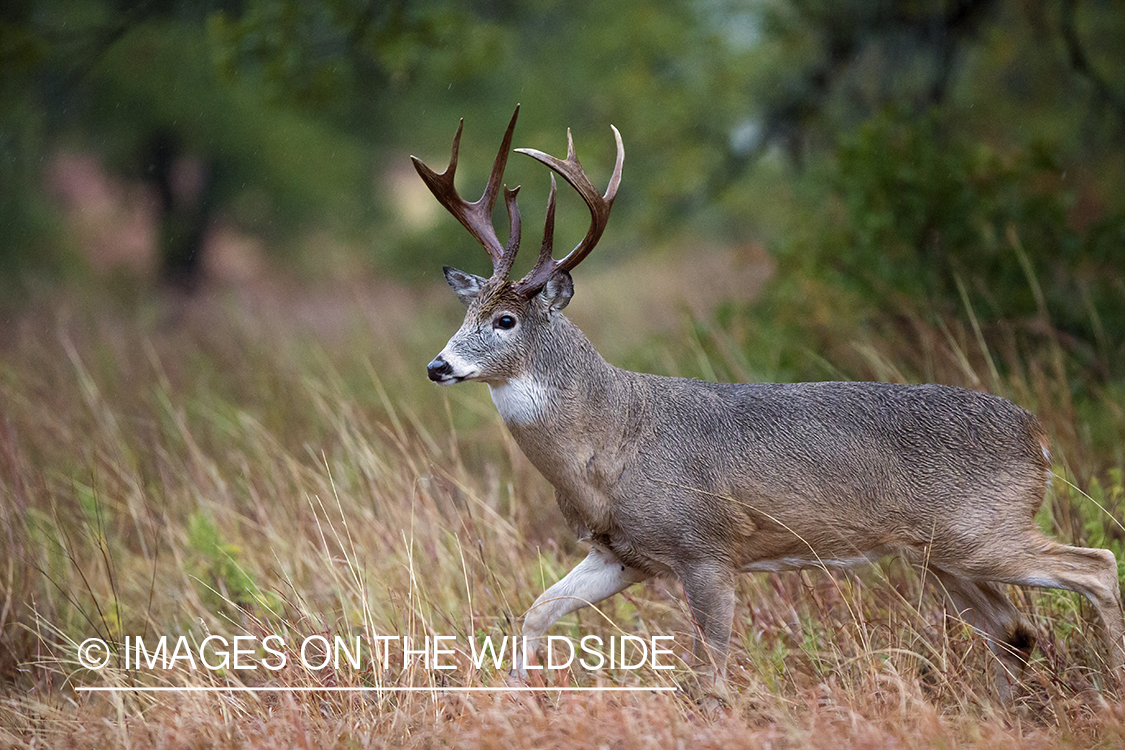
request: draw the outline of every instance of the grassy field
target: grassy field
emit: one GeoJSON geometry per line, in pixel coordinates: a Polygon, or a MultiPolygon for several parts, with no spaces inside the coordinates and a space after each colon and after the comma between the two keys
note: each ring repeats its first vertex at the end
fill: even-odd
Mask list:
{"type": "MultiPolygon", "coordinates": [[[[1125,744],[1125,707],[1104,686],[1096,619],[1087,603],[1065,592],[1020,592],[1016,603],[1031,616],[1041,644],[1012,709],[995,703],[986,644],[944,610],[918,572],[893,559],[857,573],[748,574],[740,582],[730,672],[734,693],[728,708],[706,711],[680,693],[446,693],[442,692],[84,693],[83,686],[465,687],[505,685],[496,669],[471,665],[470,639],[514,633],[526,607],[584,555],[556,509],[551,490],[509,438],[482,385],[440,389],[426,382],[424,367],[460,321],[461,309],[444,285],[412,290],[379,281],[306,287],[276,279],[234,289],[213,288],[189,303],[74,290],[42,292],[32,304],[5,314],[0,331],[0,576],[0,747],[615,747],[1119,747],[1125,744]],[[200,643],[209,636],[269,636],[283,638],[289,658],[282,669],[125,668],[120,650],[100,672],[79,665],[77,644],[96,636],[114,648],[128,635],[200,643]],[[300,666],[295,645],[316,636],[454,636],[453,671],[406,665],[393,645],[389,667],[300,666]]],[[[873,337],[836,342],[857,377],[935,380],[1002,392],[1041,414],[1056,444],[1055,489],[1040,518],[1050,532],[1067,541],[1121,548],[1123,408],[1119,393],[1094,394],[1099,418],[1091,422],[1070,400],[1065,368],[996,366],[1006,355],[977,346],[971,329],[919,329],[907,348],[873,337]]],[[[739,378],[752,331],[710,325],[709,299],[751,294],[769,270],[762,259],[706,255],[709,260],[630,278],[635,296],[622,296],[624,270],[579,273],[573,315],[610,361],[669,374],[739,378]],[[733,287],[716,292],[706,279],[718,276],[733,287]]],[[[553,634],[673,636],[678,657],[690,650],[690,622],[677,583],[659,580],[562,620],[553,634]]],[[[689,671],[677,660],[673,670],[557,671],[547,678],[552,685],[675,687],[689,671]]]]}

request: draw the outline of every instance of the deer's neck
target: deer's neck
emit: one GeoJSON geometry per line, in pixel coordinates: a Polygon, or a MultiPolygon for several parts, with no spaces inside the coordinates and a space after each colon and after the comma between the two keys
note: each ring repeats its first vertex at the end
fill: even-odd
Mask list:
{"type": "Polygon", "coordinates": [[[582,332],[565,318],[550,330],[550,338],[534,348],[536,359],[520,376],[499,384],[490,384],[492,397],[507,426],[525,455],[554,487],[561,511],[580,538],[609,532],[613,525],[613,485],[622,474],[625,446],[632,444],[622,434],[627,428],[622,416],[633,412],[629,374],[610,365],[599,354],[582,332]]]}
{"type": "Polygon", "coordinates": [[[579,328],[561,316],[554,327],[532,348],[533,354],[520,375],[503,382],[490,384],[492,398],[505,422],[513,431],[534,429],[538,432],[550,432],[553,426],[585,422],[599,404],[612,396],[616,370],[603,359],[579,328]]]}
{"type": "Polygon", "coordinates": [[[621,371],[606,362],[580,330],[567,319],[561,318],[532,349],[535,353],[520,376],[490,386],[492,397],[503,419],[524,452],[553,483],[567,468],[561,465],[577,456],[601,450],[603,444],[612,439],[607,433],[618,420],[611,419],[613,413],[627,407],[629,386],[622,382],[621,371]]]}

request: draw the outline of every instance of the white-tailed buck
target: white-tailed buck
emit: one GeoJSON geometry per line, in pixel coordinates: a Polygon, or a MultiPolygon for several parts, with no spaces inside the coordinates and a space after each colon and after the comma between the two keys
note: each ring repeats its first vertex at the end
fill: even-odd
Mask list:
{"type": "Polygon", "coordinates": [[[1031,631],[1004,591],[1006,584],[1069,589],[1087,596],[1099,613],[1111,668],[1119,678],[1125,668],[1125,635],[1116,560],[1109,550],[1063,546],[1042,535],[1034,520],[1051,476],[1047,437],[1034,415],[1000,397],[953,387],[850,382],[725,384],[631,372],[610,365],[563,312],[573,293],[571,273],[601,238],[620,182],[625,149],[615,127],[617,162],[606,194],[600,195],[580,166],[568,131],[568,157],[560,159],[532,149],[517,149],[561,175],[588,204],[593,220],[582,242],[560,261],[551,257],[556,192],[553,174],[543,242],[535,267],[518,282],[507,279],[521,239],[516,190],[503,189],[511,227],[503,245],[491,223],[519,108],[505,134],[484,193],[475,203],[463,200],[453,187],[461,129],[456,132],[449,167],[439,175],[414,158],[415,168],[435,196],[486,249],[495,269],[489,279],[446,267],[445,278],[468,309],[462,326],[428,367],[429,378],[440,384],[483,381],[519,447],[555,488],[558,506],[578,537],[592,547],[587,557],[533,603],[522,626],[530,651],[558,618],[651,577],[671,575],[681,580],[696,628],[695,653],[707,676],[723,678],[735,603],[735,577],[741,572],[848,566],[896,553],[927,569],[964,619],[983,632],[997,658],[997,689],[1007,698],[1033,644],[1031,631]]]}

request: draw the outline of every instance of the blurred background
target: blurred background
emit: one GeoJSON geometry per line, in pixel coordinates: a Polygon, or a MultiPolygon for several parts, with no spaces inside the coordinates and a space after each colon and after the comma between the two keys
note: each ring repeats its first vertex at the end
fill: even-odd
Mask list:
{"type": "MultiPolygon", "coordinates": [[[[161,0],[11,0],[0,11],[0,296],[8,309],[46,284],[99,285],[129,295],[196,291],[205,283],[245,284],[278,271],[310,282],[378,276],[412,284],[436,280],[442,262],[481,271],[482,254],[422,188],[406,156],[415,153],[440,170],[459,117],[467,120],[461,190],[472,195],[482,185],[504,125],[516,102],[524,106],[515,144],[562,153],[570,126],[589,171],[604,183],[612,158],[611,122],[623,132],[629,158],[611,229],[591,264],[681,262],[697,248],[723,248],[768,272],[763,325],[774,329],[832,320],[860,324],[910,309],[976,321],[984,335],[1000,320],[1027,336],[1059,341],[1100,379],[1121,378],[1125,336],[1125,4],[1119,0],[914,0],[904,1],[732,0],[585,2],[369,2],[365,0],[204,2],[161,0]]],[[[547,176],[517,156],[508,168],[507,184],[521,184],[526,236],[537,233],[547,176]]],[[[561,234],[580,238],[588,217],[564,190],[561,234]]],[[[798,363],[777,361],[775,377],[809,376],[798,363]]],[[[753,314],[742,305],[717,323],[753,314]]]]}
{"type": "MultiPolygon", "coordinates": [[[[464,314],[440,276],[443,263],[487,274],[486,254],[424,189],[407,156],[444,169],[459,118],[465,119],[458,179],[463,196],[480,194],[513,107],[522,105],[514,145],[565,154],[567,127],[593,183],[605,186],[613,164],[612,123],[625,138],[624,178],[606,236],[575,275],[577,294],[568,311],[613,364],[667,374],[736,381],[855,379],[947,383],[999,393],[1037,412],[1052,436],[1057,482],[1038,522],[1063,542],[1125,549],[1125,0],[524,0],[230,0],[6,0],[0,4],[0,534],[11,554],[0,559],[0,678],[49,687],[72,676],[67,638],[212,626],[253,615],[297,632],[374,621],[386,632],[413,632],[414,614],[504,631],[531,601],[506,593],[539,590],[581,554],[557,513],[549,488],[519,454],[480,386],[436,390],[423,372],[464,314]],[[357,555],[377,597],[332,579],[342,553],[317,530],[326,511],[308,499],[334,497],[362,534],[357,555]],[[421,523],[434,599],[416,600],[411,554],[401,530],[421,523]]],[[[830,582],[816,612],[795,577],[756,592],[769,603],[736,625],[742,660],[789,692],[854,668],[842,644],[854,622],[821,632],[791,621],[794,600],[812,623],[839,616],[830,582]]],[[[1055,685],[1081,695],[1097,661],[1068,599],[1054,596],[1036,612],[1055,685]]],[[[520,185],[525,244],[537,248],[549,181],[545,168],[515,154],[505,182],[520,185]]],[[[561,187],[557,248],[578,242],[590,219],[579,198],[561,187]]],[[[925,609],[918,642],[932,642],[942,619],[925,609]]],[[[878,598],[863,599],[871,618],[895,617],[878,598]]],[[[955,706],[965,693],[954,679],[945,696],[955,706]]],[[[950,653],[983,658],[954,639],[950,653]]],[[[677,599],[649,591],[657,609],[677,599]]],[[[871,695],[860,673],[853,696],[871,695]]]]}

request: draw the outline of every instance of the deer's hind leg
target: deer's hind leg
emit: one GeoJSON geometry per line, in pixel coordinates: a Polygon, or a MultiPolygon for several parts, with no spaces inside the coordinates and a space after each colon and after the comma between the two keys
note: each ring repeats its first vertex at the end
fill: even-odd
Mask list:
{"type": "Polygon", "coordinates": [[[1006,555],[991,568],[990,577],[996,580],[1019,585],[1064,589],[1083,594],[1097,609],[1108,654],[1109,665],[1120,687],[1125,688],[1125,619],[1122,614],[1122,605],[1117,560],[1111,551],[1099,548],[1082,548],[1063,545],[1046,538],[1036,531],[1035,538],[1006,555]]]}
{"type": "Polygon", "coordinates": [[[996,658],[995,680],[997,693],[1003,702],[1008,703],[1012,700],[1013,686],[1020,679],[1035,641],[1031,628],[1000,586],[989,581],[976,581],[953,573],[932,564],[928,567],[937,579],[937,585],[952,604],[958,617],[985,635],[990,650],[996,658]]]}

